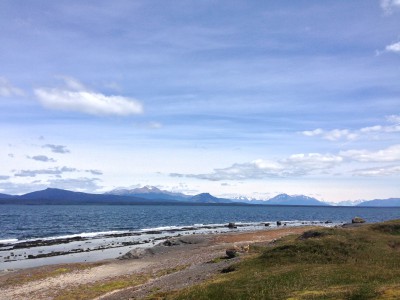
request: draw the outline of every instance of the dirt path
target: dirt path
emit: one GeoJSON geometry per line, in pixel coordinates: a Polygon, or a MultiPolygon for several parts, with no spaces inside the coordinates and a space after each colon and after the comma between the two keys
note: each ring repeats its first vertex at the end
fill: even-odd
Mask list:
{"type": "MultiPolygon", "coordinates": [[[[1,300],[40,299],[52,299],[70,289],[104,281],[116,279],[129,275],[142,274],[160,274],[155,278],[140,286],[111,292],[97,299],[140,299],[155,291],[162,292],[183,288],[203,281],[209,277],[227,267],[238,259],[228,260],[217,260],[225,255],[225,250],[234,246],[244,246],[257,242],[270,242],[281,237],[291,234],[300,234],[311,227],[285,228],[253,232],[224,234],[204,236],[196,243],[182,243],[178,245],[155,247],[153,253],[146,253],[141,259],[112,260],[96,266],[76,270],[63,274],[19,284],[15,283],[11,285],[3,284],[31,271],[25,270],[0,276],[1,300]],[[170,269],[175,272],[168,275],[170,269]]],[[[47,272],[45,267],[43,272],[47,272]]],[[[53,266],[52,270],[57,267],[53,266]]]]}

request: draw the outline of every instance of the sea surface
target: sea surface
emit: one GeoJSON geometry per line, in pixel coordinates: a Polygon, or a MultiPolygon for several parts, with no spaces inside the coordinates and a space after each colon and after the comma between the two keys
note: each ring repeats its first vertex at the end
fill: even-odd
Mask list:
{"type": "Polygon", "coordinates": [[[282,226],[334,226],[349,222],[356,216],[362,217],[370,223],[400,218],[400,208],[335,207],[287,206],[231,205],[0,205],[0,271],[33,267],[51,264],[94,261],[105,259],[114,259],[135,248],[151,247],[173,236],[193,234],[209,234],[225,232],[255,230],[271,230],[278,227],[277,221],[281,221],[282,226]],[[233,229],[227,226],[231,221],[236,225],[233,229]]]}
{"type": "Polygon", "coordinates": [[[210,205],[80,205],[0,205],[0,244],[6,240],[22,240],[66,236],[80,234],[93,234],[105,232],[141,230],[168,227],[174,227],[215,224],[225,224],[229,222],[245,223],[287,221],[325,221],[329,220],[335,223],[350,222],[353,217],[359,216],[370,222],[376,222],[393,219],[400,218],[400,208],[342,207],[312,207],[298,206],[210,205]]]}

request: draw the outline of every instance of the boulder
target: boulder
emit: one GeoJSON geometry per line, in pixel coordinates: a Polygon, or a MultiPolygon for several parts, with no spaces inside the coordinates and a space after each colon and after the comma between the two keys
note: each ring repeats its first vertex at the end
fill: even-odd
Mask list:
{"type": "Polygon", "coordinates": [[[366,222],[363,218],[359,217],[356,217],[352,219],[352,223],[355,224],[365,223],[366,222]]]}
{"type": "Polygon", "coordinates": [[[230,259],[236,257],[238,254],[237,249],[231,248],[232,249],[227,249],[226,252],[226,256],[230,259]]]}
{"type": "Polygon", "coordinates": [[[149,256],[155,254],[150,250],[152,249],[142,248],[137,248],[139,249],[134,249],[119,257],[117,259],[121,260],[132,259],[140,259],[144,257],[149,256]]]}
{"type": "Polygon", "coordinates": [[[270,223],[266,223],[264,224],[266,227],[270,226],[270,223]]]}
{"type": "Polygon", "coordinates": [[[236,224],[232,222],[231,221],[228,225],[228,228],[235,229],[233,228],[237,228],[236,224]]]}
{"type": "Polygon", "coordinates": [[[280,221],[278,221],[276,222],[277,226],[281,226],[282,224],[282,222],[280,221]]]}

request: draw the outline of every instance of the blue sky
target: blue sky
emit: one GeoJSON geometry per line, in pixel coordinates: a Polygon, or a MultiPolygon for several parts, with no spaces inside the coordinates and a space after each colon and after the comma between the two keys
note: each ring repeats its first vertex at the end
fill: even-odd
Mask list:
{"type": "Polygon", "coordinates": [[[400,197],[400,0],[350,1],[42,1],[0,1],[0,192],[18,194],[49,187],[55,187],[88,192],[103,192],[114,188],[147,185],[193,194],[207,192],[221,196],[243,195],[265,199],[282,192],[307,195],[330,201],[400,197]]]}

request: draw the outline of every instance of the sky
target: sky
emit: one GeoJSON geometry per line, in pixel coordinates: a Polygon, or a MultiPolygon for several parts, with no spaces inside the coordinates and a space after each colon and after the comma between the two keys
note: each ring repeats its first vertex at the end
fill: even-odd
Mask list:
{"type": "Polygon", "coordinates": [[[133,1],[125,0],[101,1],[1,0],[0,9],[0,193],[21,194],[50,187],[86,192],[100,193],[122,187],[131,188],[148,185],[192,195],[203,192],[225,197],[245,196],[266,200],[280,193],[301,194],[332,202],[350,200],[400,197],[400,0],[311,1],[159,0],[133,1]]]}

